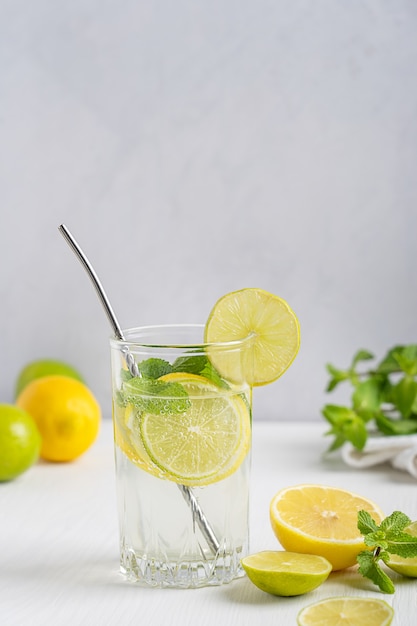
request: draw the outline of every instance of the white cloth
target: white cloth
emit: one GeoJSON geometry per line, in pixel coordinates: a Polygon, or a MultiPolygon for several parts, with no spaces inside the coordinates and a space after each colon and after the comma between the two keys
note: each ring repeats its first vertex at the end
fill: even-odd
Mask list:
{"type": "Polygon", "coordinates": [[[417,478],[417,435],[402,435],[397,436],[391,436],[369,437],[363,451],[358,450],[349,442],[343,445],[341,451],[342,457],[346,464],[358,468],[365,468],[387,462],[390,462],[394,468],[409,472],[413,477],[417,478]]]}

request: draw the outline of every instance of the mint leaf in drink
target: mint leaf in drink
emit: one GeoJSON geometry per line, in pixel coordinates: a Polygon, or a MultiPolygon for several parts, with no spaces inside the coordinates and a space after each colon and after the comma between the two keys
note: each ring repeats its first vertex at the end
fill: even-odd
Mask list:
{"type": "Polygon", "coordinates": [[[146,378],[135,377],[124,383],[122,389],[123,398],[126,403],[133,404],[139,411],[158,415],[167,414],[178,414],[186,412],[190,406],[190,401],[187,392],[181,384],[173,382],[168,382],[146,378]]]}
{"type": "Polygon", "coordinates": [[[121,369],[120,374],[121,382],[129,380],[133,377],[132,376],[129,370],[125,369],[121,369]]]}
{"type": "Polygon", "coordinates": [[[172,365],[172,372],[178,372],[189,373],[202,376],[222,388],[229,388],[229,386],[221,377],[209,360],[206,355],[191,355],[177,358],[172,365]]]}
{"type": "Polygon", "coordinates": [[[167,361],[159,358],[149,358],[138,363],[138,367],[140,375],[145,378],[156,379],[161,377],[172,372],[172,368],[171,364],[167,361]]]}

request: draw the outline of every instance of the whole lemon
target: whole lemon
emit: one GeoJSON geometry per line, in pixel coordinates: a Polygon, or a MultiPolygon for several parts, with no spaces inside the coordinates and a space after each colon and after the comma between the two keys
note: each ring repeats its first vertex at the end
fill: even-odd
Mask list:
{"type": "Polygon", "coordinates": [[[100,406],[91,391],[81,382],[69,377],[57,375],[47,376],[34,380],[25,387],[18,397],[16,404],[30,414],[36,422],[42,438],[40,455],[44,460],[60,462],[71,461],[83,454],[92,444],[98,435],[101,419],[100,406]]]}
{"type": "Polygon", "coordinates": [[[24,411],[12,405],[4,404],[0,404],[0,481],[6,481],[14,479],[32,466],[38,460],[41,444],[41,438],[36,425],[32,417],[24,411]]]}
{"type": "Polygon", "coordinates": [[[73,366],[61,361],[50,359],[39,359],[29,363],[22,368],[17,378],[15,388],[15,400],[27,385],[34,380],[43,377],[53,375],[61,375],[70,377],[80,381],[81,382],[85,382],[81,375],[73,366]]]}

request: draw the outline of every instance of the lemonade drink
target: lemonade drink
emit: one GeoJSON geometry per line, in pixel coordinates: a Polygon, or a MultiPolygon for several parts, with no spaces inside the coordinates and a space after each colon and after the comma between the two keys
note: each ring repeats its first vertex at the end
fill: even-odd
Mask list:
{"type": "Polygon", "coordinates": [[[203,344],[203,326],[184,325],[133,329],[124,333],[125,341],[111,340],[114,426],[117,492],[119,513],[121,569],[128,579],[159,587],[196,587],[226,583],[243,574],[240,561],[248,552],[248,525],[251,425],[251,387],[247,380],[251,369],[251,338],[230,342],[203,344]],[[233,380],[227,380],[219,373],[218,364],[234,362],[233,380]]]}

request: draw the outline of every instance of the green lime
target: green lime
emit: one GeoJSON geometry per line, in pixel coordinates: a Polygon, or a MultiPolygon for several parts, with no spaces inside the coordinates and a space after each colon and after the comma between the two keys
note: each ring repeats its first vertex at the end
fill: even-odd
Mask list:
{"type": "Polygon", "coordinates": [[[249,578],[259,589],[268,593],[279,596],[295,596],[309,592],[321,585],[329,576],[332,566],[324,557],[313,555],[282,551],[265,551],[242,558],[241,563],[249,578]]]}
{"type": "MultiPolygon", "coordinates": [[[[404,576],[412,578],[417,578],[417,557],[404,558],[391,553],[389,561],[386,565],[394,571],[404,576]]],[[[417,521],[409,525],[404,531],[408,533],[413,536],[417,536],[417,521]]]]}
{"type": "Polygon", "coordinates": [[[205,339],[206,343],[229,342],[252,337],[251,349],[248,362],[242,362],[242,356],[239,351],[235,352],[218,353],[208,348],[208,355],[212,363],[224,379],[237,382],[242,379],[242,366],[244,378],[255,386],[268,384],[280,377],[289,367],[297,355],[300,344],[300,329],[297,317],[286,301],[279,297],[261,289],[247,288],[227,294],[218,300],[210,314],[205,327],[205,339]]]}
{"type": "Polygon", "coordinates": [[[4,404],[0,404],[0,481],[7,481],[15,478],[31,467],[38,460],[41,444],[41,437],[33,418],[26,412],[12,405],[4,404]]]}
{"type": "Polygon", "coordinates": [[[78,371],[70,365],[64,362],[50,359],[40,359],[32,362],[26,365],[20,372],[17,379],[15,389],[15,399],[19,396],[22,390],[31,382],[36,379],[51,375],[61,375],[70,377],[84,383],[84,380],[78,371]]]}
{"type": "MultiPolygon", "coordinates": [[[[218,387],[202,376],[186,373],[176,372],[160,377],[158,381],[180,383],[189,395],[190,405],[188,409],[180,413],[163,412],[159,413],[143,412],[140,422],[140,437],[147,456],[158,469],[158,474],[162,470],[167,478],[185,485],[198,486],[208,485],[223,479],[235,472],[249,452],[251,432],[250,415],[247,406],[240,396],[218,387]]],[[[134,447],[138,439],[131,436],[131,443],[134,447]]],[[[138,445],[137,452],[143,458],[143,453],[138,445]]],[[[149,471],[154,472],[150,464],[149,471]]]]}

